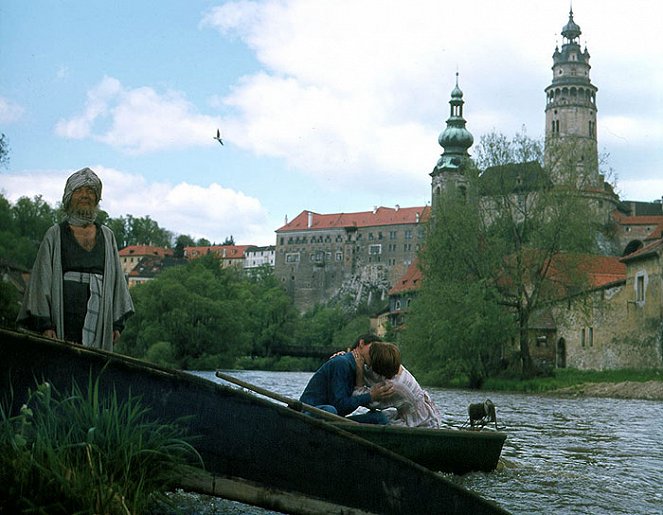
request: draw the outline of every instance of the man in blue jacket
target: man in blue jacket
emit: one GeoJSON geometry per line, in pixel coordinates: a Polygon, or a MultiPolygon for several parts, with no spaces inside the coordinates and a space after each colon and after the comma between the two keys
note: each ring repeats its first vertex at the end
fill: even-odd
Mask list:
{"type": "MultiPolygon", "coordinates": [[[[356,359],[353,352],[357,352],[366,364],[371,366],[370,347],[372,342],[382,340],[374,335],[363,335],[358,338],[354,351],[334,356],[321,366],[311,378],[300,398],[300,401],[331,413],[346,416],[352,413],[360,406],[368,406],[371,401],[379,401],[388,398],[393,392],[393,386],[385,383],[380,383],[373,386],[368,393],[352,396],[356,381],[357,371],[356,359]]],[[[387,417],[379,411],[371,411],[366,413],[347,417],[358,422],[377,424],[387,424],[387,417]]]]}

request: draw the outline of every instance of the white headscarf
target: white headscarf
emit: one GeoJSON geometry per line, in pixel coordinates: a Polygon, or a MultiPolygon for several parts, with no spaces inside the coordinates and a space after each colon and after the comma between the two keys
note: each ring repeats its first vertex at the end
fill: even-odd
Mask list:
{"type": "Polygon", "coordinates": [[[89,218],[73,214],[69,212],[71,198],[74,191],[82,187],[89,187],[95,191],[97,206],[101,198],[102,184],[99,178],[90,168],[86,167],[72,174],[67,180],[62,200],[62,204],[64,209],[67,214],[67,221],[74,225],[85,225],[94,223],[97,212],[96,208],[89,218]]]}

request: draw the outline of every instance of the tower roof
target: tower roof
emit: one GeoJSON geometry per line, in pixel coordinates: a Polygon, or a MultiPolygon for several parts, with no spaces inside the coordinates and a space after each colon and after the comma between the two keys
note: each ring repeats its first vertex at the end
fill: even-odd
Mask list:
{"type": "Polygon", "coordinates": [[[446,122],[447,126],[440,134],[438,138],[438,143],[445,149],[437,163],[436,170],[441,171],[445,169],[457,169],[462,168],[464,158],[468,156],[468,150],[475,140],[472,135],[466,128],[466,121],[463,117],[463,93],[458,84],[458,73],[456,73],[456,83],[454,88],[451,93],[450,106],[450,116],[446,122]]]}
{"type": "Polygon", "coordinates": [[[582,33],[580,27],[575,22],[573,18],[573,13],[572,8],[569,12],[569,19],[567,23],[562,30],[562,36],[570,42],[574,42],[582,33]]]}

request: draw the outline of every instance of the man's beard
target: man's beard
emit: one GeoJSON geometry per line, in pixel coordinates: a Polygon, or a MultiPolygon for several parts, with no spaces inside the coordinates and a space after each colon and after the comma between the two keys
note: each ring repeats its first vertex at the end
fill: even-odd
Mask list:
{"type": "Polygon", "coordinates": [[[67,212],[67,218],[70,224],[75,225],[83,226],[91,224],[95,221],[98,213],[98,209],[96,206],[91,208],[70,207],[70,208],[67,212]]]}

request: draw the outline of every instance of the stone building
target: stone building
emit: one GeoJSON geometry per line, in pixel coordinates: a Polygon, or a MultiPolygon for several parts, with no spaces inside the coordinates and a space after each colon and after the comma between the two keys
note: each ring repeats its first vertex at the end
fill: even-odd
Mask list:
{"type": "Polygon", "coordinates": [[[293,299],[297,308],[303,311],[343,293],[353,296],[354,301],[371,300],[377,295],[386,300],[387,292],[396,279],[402,275],[413,261],[424,239],[424,223],[429,215],[430,208],[426,206],[403,208],[377,207],[371,211],[351,213],[320,214],[309,211],[304,211],[276,231],[277,236],[275,262],[275,273],[293,299]]]}
{"type": "Polygon", "coordinates": [[[552,316],[555,322],[554,340],[549,347],[551,358],[559,368],[566,366],[581,369],[601,370],[623,368],[663,368],[663,259],[663,239],[659,239],[639,250],[619,260],[625,266],[625,275],[622,279],[607,282],[599,287],[572,298],[566,299],[553,307],[552,316]]]}

